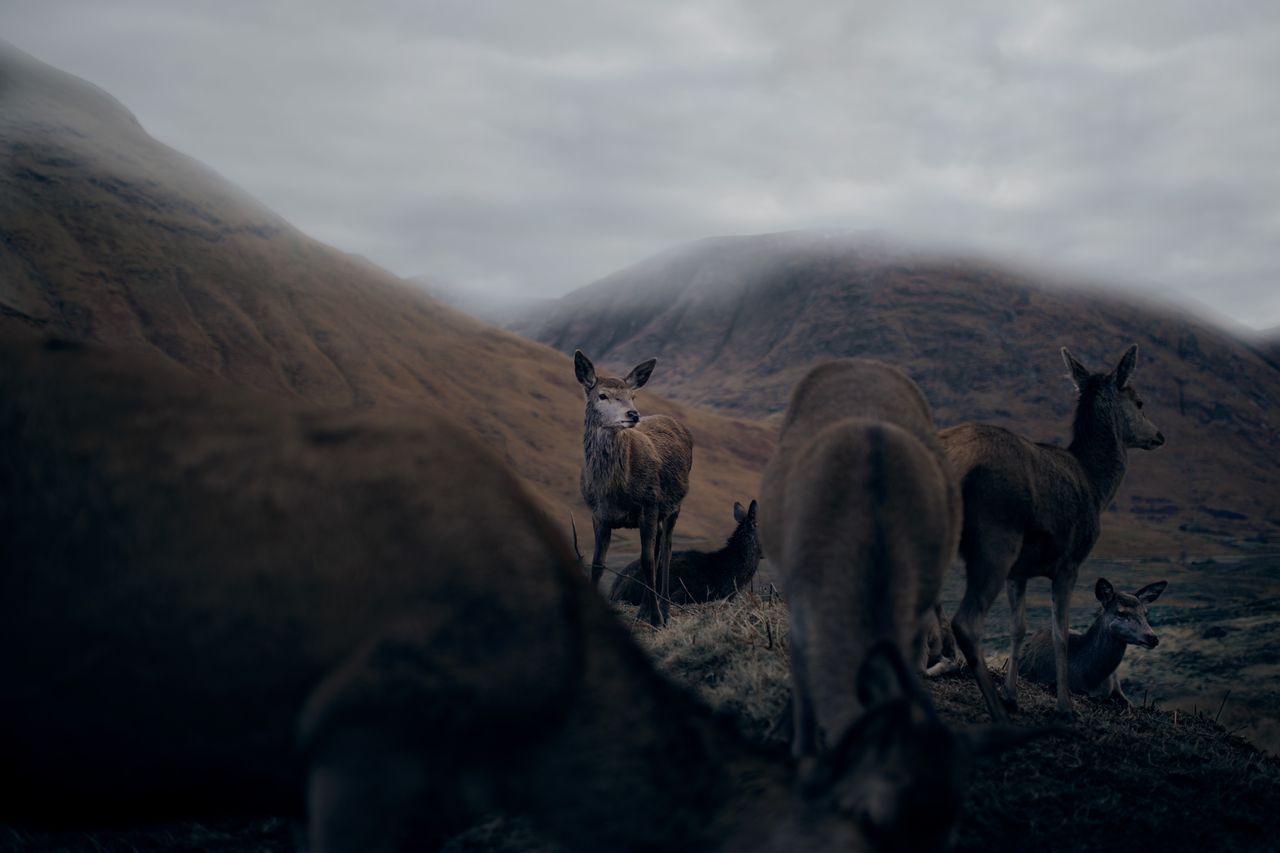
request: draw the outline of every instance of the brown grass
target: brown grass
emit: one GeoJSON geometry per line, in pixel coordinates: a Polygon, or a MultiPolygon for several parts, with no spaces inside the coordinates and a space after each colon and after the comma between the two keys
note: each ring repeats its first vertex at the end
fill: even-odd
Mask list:
{"type": "MultiPolygon", "coordinates": [[[[1076,698],[1077,720],[1068,736],[1043,739],[978,766],[956,835],[957,851],[1086,851],[1136,844],[1157,851],[1206,850],[1241,851],[1272,849],[1280,833],[1280,761],[1261,753],[1214,722],[1211,713],[1190,714],[1151,707],[1127,709],[1115,703],[1076,698]]],[[[631,623],[639,640],[668,675],[696,691],[707,703],[736,719],[746,735],[761,738],[783,706],[787,691],[786,608],[778,597],[745,593],[729,601],[673,607],[671,624],[660,632],[634,620],[634,607],[620,606],[620,615],[631,623]]],[[[39,832],[0,828],[0,850],[53,851],[284,851],[293,849],[294,827],[283,820],[172,825],[111,832],[39,832]]],[[[560,848],[544,840],[523,823],[495,818],[456,837],[446,849],[455,853],[557,853],[560,848]]],[[[967,673],[928,682],[941,715],[957,726],[983,725],[987,718],[976,687],[967,673]]],[[[1051,724],[1054,698],[1049,689],[1024,684],[1019,725],[1051,724]]]]}

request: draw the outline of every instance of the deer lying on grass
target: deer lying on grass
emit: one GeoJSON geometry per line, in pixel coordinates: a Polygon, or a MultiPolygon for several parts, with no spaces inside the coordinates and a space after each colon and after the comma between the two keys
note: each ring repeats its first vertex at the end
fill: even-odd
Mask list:
{"type": "Polygon", "coordinates": [[[430,849],[483,812],[519,813],[570,850],[840,851],[937,846],[946,836],[970,758],[1001,741],[987,732],[953,735],[919,702],[895,648],[869,652],[855,683],[874,708],[822,759],[798,771],[784,756],[746,743],[733,727],[661,676],[577,569],[564,541],[495,453],[445,417],[423,412],[370,415],[322,410],[201,382],[175,367],[70,344],[0,342],[0,748],[0,820],[63,824],[225,814],[308,815],[309,849],[315,853],[430,849]]]}
{"type": "Polygon", "coordinates": [[[623,379],[598,374],[590,360],[580,351],[575,351],[575,376],[584,389],[586,401],[583,438],[584,460],[581,476],[581,493],[592,514],[595,541],[591,569],[592,584],[597,586],[605,565],[613,528],[639,528],[641,573],[646,589],[639,616],[656,626],[665,624],[669,611],[671,543],[683,499],[687,493],[693,448],[692,436],[682,424],[665,415],[641,417],[635,408],[634,393],[647,382],[656,364],[656,358],[640,363],[623,379]]]}
{"type": "MultiPolygon", "coordinates": [[[[1167,586],[1165,580],[1150,584],[1130,594],[1116,591],[1105,578],[1099,578],[1095,586],[1095,594],[1101,606],[1096,618],[1084,635],[1073,631],[1069,633],[1069,688],[1074,692],[1100,697],[1114,697],[1129,705],[1133,704],[1122,691],[1117,671],[1128,645],[1138,645],[1150,649],[1158,645],[1159,639],[1147,621],[1147,606],[1157,600],[1167,586]]],[[[1055,684],[1056,672],[1051,632],[1042,628],[1028,640],[1019,660],[1019,667],[1026,679],[1043,684],[1055,684]]]]}
{"type": "Polygon", "coordinates": [[[901,371],[873,360],[849,359],[820,364],[802,379],[790,398],[776,452],[765,469],[761,490],[761,543],[777,571],[790,609],[792,748],[797,757],[815,756],[825,744],[836,743],[867,708],[851,676],[868,649],[879,640],[892,641],[907,659],[918,663],[923,650],[926,621],[937,601],[943,573],[955,552],[961,523],[960,494],[935,436],[930,410],[918,387],[901,371]]]}
{"type": "Polygon", "coordinates": [[[998,698],[980,646],[986,614],[1005,584],[1013,617],[1005,703],[1017,709],[1017,661],[1026,630],[1025,593],[1027,578],[1041,576],[1051,579],[1053,606],[1052,630],[1057,672],[1057,707],[1060,714],[1070,715],[1067,636],[1070,599],[1080,566],[1100,534],[1100,511],[1110,503],[1126,471],[1128,448],[1154,449],[1164,444],[1164,437],[1142,412],[1143,402],[1130,384],[1138,353],[1136,344],[1129,347],[1113,372],[1093,375],[1064,348],[1061,353],[1079,393],[1071,444],[1066,448],[1036,443],[1001,427],[966,423],[938,433],[962,485],[965,521],[959,550],[966,563],[966,592],[952,622],[956,643],[972,668],[988,709],[996,721],[1007,721],[1007,713],[998,698]]]}
{"type": "MultiPolygon", "coordinates": [[[[732,598],[739,590],[748,588],[757,570],[761,556],[757,532],[757,502],[753,500],[745,510],[740,503],[734,503],[734,516],[737,526],[724,547],[714,552],[690,550],[673,553],[671,558],[670,581],[670,601],[677,604],[688,604],[732,598]]],[[[640,560],[634,560],[616,576],[610,592],[610,600],[638,605],[642,603],[645,591],[640,560]]]]}

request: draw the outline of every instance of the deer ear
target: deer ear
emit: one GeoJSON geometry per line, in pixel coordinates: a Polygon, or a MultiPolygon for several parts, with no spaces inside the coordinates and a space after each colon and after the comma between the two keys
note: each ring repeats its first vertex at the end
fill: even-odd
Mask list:
{"type": "Polygon", "coordinates": [[[1115,594],[1112,584],[1104,578],[1099,578],[1095,585],[1095,595],[1098,600],[1104,604],[1112,600],[1115,594]]]}
{"type": "Polygon", "coordinates": [[[738,502],[735,502],[733,508],[733,513],[735,522],[740,523],[745,520],[747,513],[746,509],[738,502]]]}
{"type": "Polygon", "coordinates": [[[1090,371],[1085,367],[1070,353],[1064,345],[1061,349],[1063,360],[1070,373],[1070,377],[1077,390],[1081,388],[1090,375],[1090,371]]]}
{"type": "Polygon", "coordinates": [[[1135,342],[1125,352],[1117,366],[1112,373],[1117,388],[1122,389],[1126,387],[1136,366],[1136,359],[1138,346],[1135,342]]]}
{"type": "Polygon", "coordinates": [[[750,503],[748,510],[748,516],[754,517],[757,513],[758,505],[757,500],[753,499],[750,503]]]}
{"type": "Polygon", "coordinates": [[[1145,586],[1133,593],[1135,597],[1147,604],[1151,604],[1157,600],[1168,585],[1168,581],[1160,581],[1145,586]]]}
{"type": "Polygon", "coordinates": [[[597,381],[594,366],[590,359],[580,350],[575,350],[574,358],[575,370],[575,374],[578,381],[588,390],[594,387],[597,381]]]}
{"type": "Polygon", "coordinates": [[[625,382],[628,388],[637,389],[644,386],[647,382],[656,364],[656,358],[651,358],[639,364],[632,369],[625,378],[625,382]]]}
{"type": "Polygon", "coordinates": [[[865,709],[887,701],[915,695],[913,677],[898,647],[892,641],[882,640],[873,645],[867,652],[859,668],[857,679],[857,696],[865,709]]]}

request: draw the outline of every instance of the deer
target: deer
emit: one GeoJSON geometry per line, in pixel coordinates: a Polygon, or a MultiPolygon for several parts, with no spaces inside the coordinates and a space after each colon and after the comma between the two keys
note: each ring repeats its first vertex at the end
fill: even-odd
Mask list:
{"type": "MultiPolygon", "coordinates": [[[[1069,690],[1101,698],[1113,698],[1132,708],[1133,703],[1122,690],[1117,671],[1129,644],[1151,649],[1158,645],[1160,639],[1148,623],[1148,606],[1156,601],[1168,585],[1165,580],[1149,584],[1131,593],[1118,592],[1106,578],[1099,578],[1095,585],[1095,595],[1101,607],[1086,633],[1071,631],[1068,636],[1069,690]]],[[[1052,685],[1057,682],[1051,632],[1046,628],[1033,634],[1021,651],[1019,666],[1024,678],[1033,682],[1052,685]]]]}
{"type": "Polygon", "coordinates": [[[733,724],[660,674],[576,565],[563,536],[496,451],[442,411],[333,411],[200,379],[175,364],[63,340],[0,339],[0,681],[5,687],[0,709],[0,821],[61,825],[229,815],[298,818],[311,852],[431,850],[483,813],[518,814],[570,851],[857,851],[940,848],[947,839],[974,759],[1007,747],[1004,738],[984,728],[953,732],[923,703],[895,646],[869,650],[854,681],[871,710],[825,755],[807,765],[744,739],[733,724]]]}
{"type": "MultiPolygon", "coordinates": [[[[736,527],[723,548],[713,552],[686,550],[673,553],[671,559],[669,601],[683,605],[729,599],[750,586],[761,559],[757,530],[757,501],[752,500],[747,509],[735,501],[732,511],[736,527]]],[[[640,560],[634,560],[618,573],[610,591],[610,601],[640,605],[646,590],[641,577],[642,567],[640,560]]]]}
{"type": "Polygon", "coordinates": [[[1052,636],[1057,676],[1057,714],[1071,718],[1067,637],[1070,600],[1080,567],[1100,535],[1100,513],[1112,500],[1126,472],[1128,448],[1155,449],[1165,444],[1165,437],[1145,415],[1143,401],[1131,384],[1137,357],[1137,344],[1132,344],[1109,373],[1092,373],[1063,346],[1061,353],[1078,393],[1070,443],[1066,448],[1034,442],[1005,428],[969,422],[942,430],[938,436],[960,481],[963,494],[964,520],[959,552],[965,563],[966,590],[952,621],[956,643],[971,667],[989,712],[996,722],[1007,722],[1009,710],[1017,710],[1018,656],[1026,632],[1025,591],[1029,577],[1048,577],[1052,596],[1052,636]],[[998,697],[981,648],[985,616],[1004,585],[1012,615],[1010,650],[1003,701],[998,697]]]}
{"type": "Polygon", "coordinates": [[[960,493],[936,436],[930,408],[917,385],[898,368],[868,359],[840,359],[815,366],[794,388],[783,419],[778,445],[762,476],[760,541],[779,578],[789,609],[792,689],[790,707],[792,753],[800,760],[813,757],[856,725],[868,708],[851,677],[870,648],[882,640],[893,644],[905,658],[918,663],[924,651],[927,622],[938,600],[942,579],[957,547],[961,522],[960,493]]]}
{"type": "Polygon", "coordinates": [[[651,358],[635,366],[623,379],[598,373],[590,359],[578,349],[574,355],[575,375],[585,394],[583,441],[584,462],[580,480],[582,497],[591,512],[594,537],[591,580],[596,587],[603,572],[614,528],[639,528],[641,574],[647,586],[637,617],[658,628],[666,623],[669,613],[670,569],[672,540],[682,503],[688,491],[693,455],[693,439],[687,428],[670,416],[654,415],[642,418],[635,407],[635,392],[647,383],[657,362],[651,358]]]}

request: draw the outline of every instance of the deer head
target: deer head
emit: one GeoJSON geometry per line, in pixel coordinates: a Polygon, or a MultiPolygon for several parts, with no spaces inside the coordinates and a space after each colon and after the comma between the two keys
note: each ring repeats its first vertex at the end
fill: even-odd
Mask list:
{"type": "Polygon", "coordinates": [[[579,350],[574,355],[576,378],[583,387],[586,400],[588,422],[606,429],[624,429],[633,427],[639,423],[640,415],[635,408],[634,393],[647,382],[656,364],[656,359],[649,359],[637,365],[622,379],[598,375],[591,360],[579,350]]]}
{"type": "Polygon", "coordinates": [[[803,760],[800,767],[805,792],[811,802],[834,809],[855,821],[877,849],[947,850],[973,765],[983,756],[996,754],[1057,730],[1000,725],[953,731],[937,716],[927,691],[922,687],[894,643],[881,640],[868,651],[856,677],[859,697],[867,711],[831,748],[815,759],[803,760]]]}
{"type": "Polygon", "coordinates": [[[1099,617],[1103,631],[1109,636],[1128,644],[1154,648],[1160,640],[1149,624],[1147,617],[1147,606],[1155,601],[1167,586],[1166,580],[1150,584],[1130,594],[1116,591],[1105,578],[1099,578],[1095,586],[1095,595],[1103,607],[1099,617]]]}
{"type": "Polygon", "coordinates": [[[1144,402],[1129,382],[1136,367],[1137,343],[1128,348],[1115,368],[1108,374],[1093,374],[1085,367],[1063,346],[1061,352],[1072,379],[1083,400],[1087,394],[1092,394],[1097,410],[1110,412],[1115,421],[1118,433],[1125,448],[1153,449],[1165,444],[1165,437],[1143,412],[1144,402]]]}

